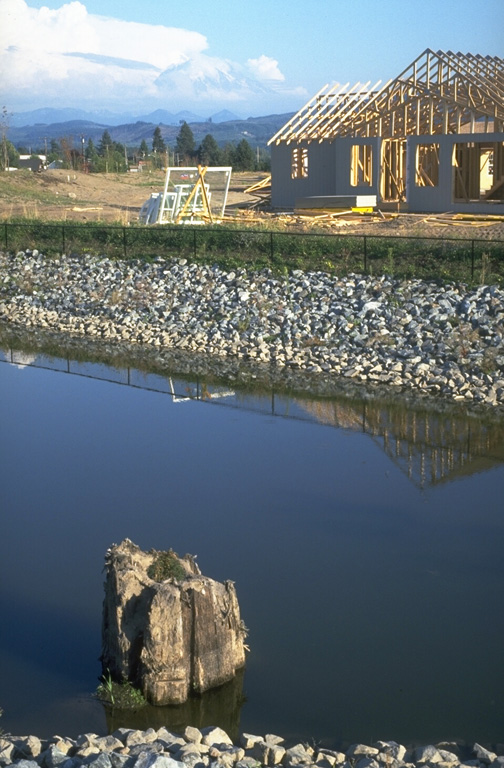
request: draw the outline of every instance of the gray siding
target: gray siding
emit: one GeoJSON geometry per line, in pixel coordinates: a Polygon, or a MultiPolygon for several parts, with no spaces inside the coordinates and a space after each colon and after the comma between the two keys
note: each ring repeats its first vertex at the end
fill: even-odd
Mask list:
{"type": "Polygon", "coordinates": [[[272,146],[271,155],[272,183],[272,207],[287,210],[294,208],[296,199],[309,196],[379,194],[379,172],[381,139],[377,138],[356,139],[352,138],[343,138],[332,141],[324,141],[320,143],[316,141],[287,144],[283,142],[272,146]],[[372,186],[352,186],[350,177],[351,167],[351,147],[355,144],[369,144],[373,146],[373,159],[372,186]],[[308,151],[308,177],[291,179],[292,150],[296,147],[306,147],[308,151]]]}
{"type": "Polygon", "coordinates": [[[407,137],[407,177],[406,196],[409,211],[438,213],[442,212],[492,214],[504,214],[504,201],[454,202],[453,197],[454,182],[453,155],[454,145],[458,143],[474,142],[479,143],[504,142],[504,133],[461,134],[407,137]],[[435,187],[423,187],[415,185],[416,163],[416,152],[418,144],[428,144],[435,143],[439,144],[439,184],[435,187]]]}
{"type": "MultiPolygon", "coordinates": [[[[273,145],[271,150],[272,176],[272,207],[284,210],[293,210],[296,199],[311,196],[364,194],[377,195],[378,205],[380,201],[380,179],[381,137],[360,138],[342,137],[320,143],[316,141],[273,145]],[[351,186],[351,147],[356,144],[368,144],[373,147],[372,172],[372,186],[351,186]],[[292,149],[298,146],[308,148],[308,177],[291,179],[292,149]]],[[[456,143],[471,142],[504,142],[504,133],[480,133],[425,136],[412,136],[407,138],[406,202],[409,211],[432,213],[448,212],[504,214],[504,201],[453,202],[453,148],[456,143]],[[418,187],[415,182],[417,145],[439,143],[439,181],[436,187],[418,187]]]]}

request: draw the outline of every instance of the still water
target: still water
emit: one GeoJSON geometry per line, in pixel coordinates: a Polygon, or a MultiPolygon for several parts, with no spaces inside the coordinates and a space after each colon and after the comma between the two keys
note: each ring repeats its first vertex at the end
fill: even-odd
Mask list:
{"type": "Polygon", "coordinates": [[[492,742],[501,740],[504,709],[504,427],[457,414],[443,417],[384,404],[336,401],[234,391],[233,386],[206,386],[199,381],[183,380],[4,349],[0,354],[1,478],[0,573],[0,705],[4,710],[1,727],[14,733],[59,734],[104,733],[120,725],[184,727],[187,723],[220,725],[236,736],[237,732],[276,733],[294,739],[332,744],[381,739],[425,743],[454,738],[492,742]],[[249,634],[250,651],[244,678],[182,708],[164,708],[111,719],[91,695],[98,681],[104,554],[109,545],[126,537],[142,547],[196,553],[202,572],[218,580],[233,579],[249,634]]]}

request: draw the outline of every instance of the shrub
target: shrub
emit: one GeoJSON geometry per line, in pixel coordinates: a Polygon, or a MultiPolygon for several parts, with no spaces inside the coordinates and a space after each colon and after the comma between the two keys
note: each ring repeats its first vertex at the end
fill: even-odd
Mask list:
{"type": "Polygon", "coordinates": [[[137,689],[128,681],[117,682],[112,679],[109,669],[107,675],[103,675],[96,691],[96,697],[106,705],[112,708],[119,709],[137,710],[145,706],[147,703],[141,691],[137,689]]]}
{"type": "Polygon", "coordinates": [[[147,573],[150,578],[157,582],[161,582],[169,578],[173,578],[180,582],[188,576],[177,555],[171,549],[167,551],[158,553],[153,563],[147,568],[147,573]]]}

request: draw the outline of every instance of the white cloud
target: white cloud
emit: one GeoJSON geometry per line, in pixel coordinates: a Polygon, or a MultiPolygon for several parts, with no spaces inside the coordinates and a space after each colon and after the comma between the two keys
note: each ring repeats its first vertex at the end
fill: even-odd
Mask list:
{"type": "Polygon", "coordinates": [[[56,10],[30,8],[24,0],[0,0],[0,66],[3,93],[11,92],[14,98],[21,93],[39,95],[43,89],[53,96],[59,90],[62,98],[88,100],[109,94],[112,99],[120,95],[126,101],[129,88],[133,95],[137,87],[152,93],[154,80],[165,68],[183,63],[207,48],[207,39],[198,32],[155,25],[135,23],[89,14],[85,6],[77,0],[64,4],[56,10]]]}
{"type": "Polygon", "coordinates": [[[208,103],[258,103],[267,97],[292,95],[296,92],[281,85],[285,79],[276,60],[264,55],[248,60],[244,65],[207,54],[208,42],[204,35],[196,31],[153,24],[130,22],[88,13],[86,5],[78,0],[63,3],[57,10],[31,8],[25,0],[0,0],[0,100],[16,111],[46,106],[106,107],[118,111],[163,107],[192,108],[195,101],[208,103]]]}
{"type": "Polygon", "coordinates": [[[285,77],[279,69],[278,62],[274,59],[265,55],[261,55],[258,59],[248,59],[247,64],[252,73],[259,79],[263,80],[284,81],[285,77]]]}

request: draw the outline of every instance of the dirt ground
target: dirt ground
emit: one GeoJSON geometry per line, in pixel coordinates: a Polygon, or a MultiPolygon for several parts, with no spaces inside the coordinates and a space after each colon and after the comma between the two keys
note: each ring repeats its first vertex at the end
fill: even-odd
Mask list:
{"type": "MultiPolygon", "coordinates": [[[[21,171],[0,174],[0,220],[22,217],[38,218],[42,221],[59,221],[63,220],[117,222],[124,224],[137,221],[140,208],[153,192],[162,191],[164,180],[163,171],[122,174],[88,174],[76,171],[53,170],[40,173],[21,171]]],[[[266,175],[258,173],[233,173],[226,208],[226,217],[241,222],[245,225],[260,222],[275,228],[283,227],[309,231],[314,228],[347,234],[420,235],[431,237],[465,237],[479,239],[504,240],[504,216],[469,217],[453,216],[450,212],[440,215],[398,213],[393,211],[369,214],[313,213],[271,212],[264,197],[244,191],[266,175]]]]}
{"type": "MultiPolygon", "coordinates": [[[[18,171],[0,175],[0,219],[8,219],[19,216],[39,218],[44,221],[63,220],[118,222],[125,223],[138,220],[140,208],[153,192],[162,192],[165,179],[164,171],[123,174],[89,174],[78,171],[52,170],[39,173],[27,171],[18,171]]],[[[255,199],[242,191],[261,178],[258,174],[233,173],[228,198],[227,211],[234,211],[237,206],[248,205],[255,199]]]]}

